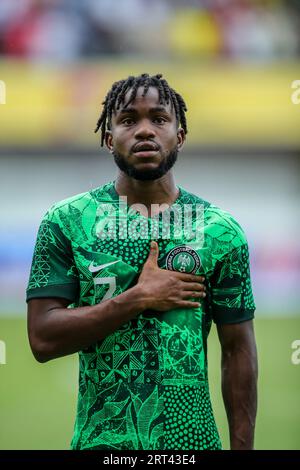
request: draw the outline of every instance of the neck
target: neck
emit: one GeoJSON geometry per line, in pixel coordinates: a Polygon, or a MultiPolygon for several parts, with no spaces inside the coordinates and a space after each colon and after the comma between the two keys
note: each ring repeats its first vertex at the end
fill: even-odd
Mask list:
{"type": "Polygon", "coordinates": [[[116,179],[115,188],[117,192],[120,196],[127,196],[127,203],[130,207],[133,204],[142,204],[147,207],[148,211],[150,210],[152,204],[166,204],[171,205],[177,198],[179,194],[179,190],[176,186],[173,173],[170,171],[160,178],[152,181],[140,181],[129,177],[126,173],[119,171],[116,179]]]}

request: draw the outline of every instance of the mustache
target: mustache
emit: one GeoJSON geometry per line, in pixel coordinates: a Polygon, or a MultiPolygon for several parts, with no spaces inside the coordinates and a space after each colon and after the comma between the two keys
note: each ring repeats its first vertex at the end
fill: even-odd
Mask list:
{"type": "Polygon", "coordinates": [[[133,153],[145,148],[150,149],[148,150],[153,150],[157,151],[161,150],[161,146],[154,141],[150,139],[146,140],[148,141],[141,141],[137,142],[131,147],[130,152],[133,153]]]}

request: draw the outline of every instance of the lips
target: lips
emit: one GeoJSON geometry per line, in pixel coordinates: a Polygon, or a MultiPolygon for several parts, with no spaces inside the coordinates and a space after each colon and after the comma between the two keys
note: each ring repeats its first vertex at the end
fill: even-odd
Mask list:
{"type": "Polygon", "coordinates": [[[152,142],[140,142],[136,144],[135,144],[133,148],[133,153],[137,154],[140,153],[151,153],[155,152],[156,153],[159,149],[158,145],[156,143],[152,142]]]}

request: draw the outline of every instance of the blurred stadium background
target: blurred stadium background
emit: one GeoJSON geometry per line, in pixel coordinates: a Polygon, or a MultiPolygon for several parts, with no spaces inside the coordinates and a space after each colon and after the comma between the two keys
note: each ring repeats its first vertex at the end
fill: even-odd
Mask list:
{"type": "MultiPolygon", "coordinates": [[[[256,441],[256,449],[300,449],[300,366],[291,363],[291,341],[300,338],[299,286],[300,282],[300,205],[300,105],[292,102],[292,82],[300,78],[300,1],[260,0],[121,0],[114,2],[105,0],[0,0],[0,80],[6,84],[6,104],[0,105],[0,181],[1,201],[0,260],[0,338],[6,345],[6,365],[0,364],[0,449],[61,449],[69,447],[75,413],[77,386],[77,355],[40,365],[34,361],[27,342],[25,291],[37,229],[42,216],[53,202],[102,184],[116,176],[112,157],[99,147],[99,136],[93,133],[104,95],[114,81],[140,72],[161,73],[185,97],[188,107],[189,133],[185,151],[181,153],[175,171],[178,184],[229,211],[239,220],[247,233],[250,249],[252,278],[257,307],[256,328],[260,366],[259,401],[256,441]]],[[[220,388],[220,351],[215,330],[209,340],[210,386],[217,420],[225,448],[228,448],[228,435],[220,388]]]]}

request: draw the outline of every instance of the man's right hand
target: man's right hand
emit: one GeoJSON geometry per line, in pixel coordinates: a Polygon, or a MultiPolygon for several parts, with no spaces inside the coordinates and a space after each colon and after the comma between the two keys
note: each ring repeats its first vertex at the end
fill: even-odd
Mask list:
{"type": "Polygon", "coordinates": [[[137,284],[118,295],[96,305],[68,308],[71,300],[53,297],[47,298],[33,298],[28,301],[28,329],[30,344],[34,355],[38,361],[43,362],[80,351],[97,342],[102,340],[115,331],[122,325],[134,318],[145,310],[167,311],[178,308],[194,308],[199,305],[196,301],[186,300],[191,297],[199,299],[205,297],[204,277],[159,268],[157,263],[158,257],[158,246],[156,242],[152,242],[152,247],[148,258],[141,273],[137,284]]]}
{"type": "Polygon", "coordinates": [[[152,241],[148,258],[145,263],[141,273],[137,284],[142,290],[145,301],[145,309],[151,309],[159,311],[165,311],[178,308],[194,308],[200,305],[198,301],[186,300],[190,298],[204,298],[206,295],[206,288],[203,283],[205,279],[203,276],[196,275],[163,269],[159,268],[157,261],[158,261],[159,248],[157,242],[152,241]]]}

